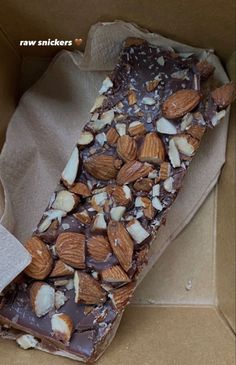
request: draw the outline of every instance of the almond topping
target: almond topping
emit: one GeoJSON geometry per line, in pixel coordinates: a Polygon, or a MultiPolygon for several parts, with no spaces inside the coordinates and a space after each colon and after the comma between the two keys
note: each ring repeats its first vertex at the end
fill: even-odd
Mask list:
{"type": "Polygon", "coordinates": [[[124,123],[117,123],[115,127],[119,135],[119,136],[123,136],[126,135],[126,124],[124,123]]]}
{"type": "Polygon", "coordinates": [[[105,204],[108,198],[108,197],[106,192],[103,192],[93,195],[91,202],[92,207],[97,211],[102,211],[102,208],[105,204]]]}
{"type": "Polygon", "coordinates": [[[144,164],[138,161],[132,161],[125,163],[120,170],[117,177],[117,183],[120,185],[128,184],[135,181],[140,178],[143,177],[147,176],[152,169],[153,168],[149,165],[144,164]]]}
{"type": "Polygon", "coordinates": [[[81,303],[90,305],[95,304],[99,304],[103,303],[106,299],[106,293],[102,288],[98,281],[88,274],[83,272],[76,271],[75,274],[74,278],[75,298],[75,303],[81,303]]]}
{"type": "Polygon", "coordinates": [[[103,82],[102,85],[102,86],[99,91],[99,93],[100,95],[106,92],[112,87],[113,87],[113,83],[109,77],[106,77],[103,82]]]}
{"type": "Polygon", "coordinates": [[[44,217],[45,216],[47,217],[39,224],[38,228],[38,232],[41,233],[45,232],[52,224],[57,226],[58,223],[62,223],[61,222],[62,217],[66,216],[66,212],[61,210],[56,210],[52,209],[44,213],[44,217]]]}
{"type": "Polygon", "coordinates": [[[58,290],[58,291],[55,292],[55,307],[57,310],[61,308],[66,302],[68,299],[65,295],[63,291],[58,290]]]}
{"type": "Polygon", "coordinates": [[[55,295],[55,291],[54,288],[47,284],[43,282],[38,282],[36,281],[31,285],[30,290],[30,300],[31,306],[37,317],[41,317],[45,315],[51,310],[54,308],[55,295]]]}
{"type": "Polygon", "coordinates": [[[57,193],[56,198],[53,204],[52,203],[52,208],[57,210],[61,210],[67,212],[69,212],[74,209],[77,204],[79,201],[79,197],[78,197],[72,193],[66,190],[62,190],[57,193]]]}
{"type": "Polygon", "coordinates": [[[24,271],[29,277],[40,280],[45,279],[49,274],[52,269],[53,264],[53,260],[50,252],[44,242],[37,237],[35,237],[35,236],[31,238],[26,242],[25,247],[28,251],[32,257],[32,261],[24,271]]]}
{"type": "Polygon", "coordinates": [[[139,154],[139,160],[143,162],[156,163],[160,163],[164,161],[165,157],[165,149],[163,143],[156,133],[151,132],[146,135],[143,144],[140,149],[139,154]]]}
{"type": "Polygon", "coordinates": [[[106,135],[103,131],[102,133],[97,134],[95,138],[98,143],[102,146],[104,146],[104,145],[107,140],[106,135]]]}
{"type": "Polygon", "coordinates": [[[174,168],[177,167],[179,167],[181,164],[179,153],[177,147],[176,147],[174,139],[171,139],[169,142],[169,149],[168,153],[170,160],[171,163],[174,168]]]}
{"type": "Polygon", "coordinates": [[[120,206],[116,206],[118,207],[113,207],[110,212],[111,219],[116,221],[120,221],[123,216],[124,212],[125,214],[126,207],[120,206]]]}
{"type": "Polygon", "coordinates": [[[122,223],[111,220],[108,225],[108,229],[107,231],[108,237],[112,247],[113,251],[120,263],[120,264],[125,271],[129,270],[132,264],[133,248],[133,242],[127,231],[122,223]]]}
{"type": "Polygon", "coordinates": [[[80,148],[81,147],[86,146],[92,143],[94,139],[94,137],[92,133],[88,131],[83,131],[79,137],[79,138],[77,142],[80,148]]]}
{"type": "Polygon", "coordinates": [[[143,97],[142,102],[143,104],[148,105],[150,106],[155,105],[156,102],[155,99],[154,99],[150,97],[143,97]]]}
{"type": "Polygon", "coordinates": [[[102,107],[103,103],[107,98],[106,96],[102,95],[98,96],[95,100],[95,102],[93,106],[90,111],[90,113],[92,113],[97,109],[101,107],[102,107]]]}
{"type": "Polygon", "coordinates": [[[119,265],[116,265],[109,268],[105,269],[101,272],[101,277],[104,282],[113,283],[126,283],[130,282],[130,278],[128,276],[119,265]]]}
{"type": "Polygon", "coordinates": [[[206,127],[195,124],[196,125],[191,125],[190,128],[187,129],[186,132],[188,134],[192,137],[198,139],[200,141],[204,134],[206,129],[206,127]]]}
{"type": "Polygon", "coordinates": [[[135,122],[131,122],[129,126],[128,131],[130,135],[130,136],[143,135],[147,132],[146,131],[144,124],[138,121],[133,121],[135,122]]]}
{"type": "Polygon", "coordinates": [[[16,338],[16,341],[21,348],[24,349],[35,348],[38,343],[38,342],[32,335],[28,334],[24,334],[16,338]]]}
{"type": "Polygon", "coordinates": [[[84,166],[87,172],[93,176],[98,179],[105,180],[109,180],[115,178],[118,172],[116,168],[114,167],[115,159],[113,156],[107,155],[96,155],[92,156],[84,162],[84,166]]]}
{"type": "Polygon", "coordinates": [[[109,296],[111,299],[113,304],[118,311],[122,311],[126,306],[129,302],[130,299],[133,294],[135,287],[135,283],[130,283],[126,285],[125,285],[120,288],[114,290],[109,296]]]}
{"type": "Polygon", "coordinates": [[[155,209],[159,211],[162,211],[163,209],[163,207],[160,201],[157,197],[154,197],[152,200],[152,204],[155,209]]]}
{"type": "Polygon", "coordinates": [[[112,146],[115,146],[119,138],[119,135],[115,128],[113,128],[113,127],[109,129],[106,136],[107,138],[107,143],[112,146]]]}
{"type": "Polygon", "coordinates": [[[127,230],[131,236],[137,243],[141,243],[142,242],[151,234],[144,229],[139,221],[135,219],[133,219],[126,225],[127,230]]]}
{"type": "Polygon", "coordinates": [[[208,63],[206,60],[202,60],[197,63],[196,66],[197,69],[200,74],[201,79],[204,80],[208,79],[214,72],[215,68],[212,64],[208,63]]]}
{"type": "Polygon", "coordinates": [[[133,105],[136,104],[137,100],[137,98],[136,94],[134,90],[130,90],[128,93],[128,101],[129,105],[133,105]]]}
{"type": "Polygon", "coordinates": [[[167,192],[171,192],[169,193],[173,192],[173,184],[174,180],[173,177],[170,177],[165,180],[163,186],[164,184],[164,188],[167,192]]]}
{"type": "Polygon", "coordinates": [[[157,131],[160,133],[171,135],[173,135],[177,134],[177,130],[175,126],[169,121],[163,117],[159,119],[156,124],[157,131]]]}
{"type": "Polygon", "coordinates": [[[63,262],[64,261],[59,260],[57,261],[56,262],[54,268],[51,273],[50,276],[51,277],[58,277],[62,276],[73,275],[74,271],[74,269],[63,262]]]}
{"type": "Polygon", "coordinates": [[[146,218],[150,220],[152,220],[153,219],[155,215],[155,211],[152,204],[149,204],[143,211],[146,218]]]}
{"type": "Polygon", "coordinates": [[[58,255],[62,261],[71,266],[75,268],[79,268],[81,269],[85,268],[85,237],[83,234],[72,232],[62,232],[58,237],[56,241],[56,250],[58,255]]]}
{"type": "Polygon", "coordinates": [[[73,323],[71,319],[67,314],[63,313],[57,313],[53,315],[51,319],[51,325],[54,338],[66,344],[68,344],[70,340],[73,330],[73,323]]]}
{"type": "Polygon", "coordinates": [[[221,120],[221,119],[225,117],[226,113],[226,111],[224,110],[222,110],[218,112],[215,112],[211,119],[211,122],[213,126],[216,126],[221,120]]]}
{"type": "Polygon", "coordinates": [[[105,237],[100,235],[95,235],[97,236],[93,236],[88,239],[87,246],[89,255],[95,260],[99,262],[99,261],[104,262],[108,257],[108,256],[112,254],[112,252],[111,247],[109,242],[105,237]]]}
{"type": "Polygon", "coordinates": [[[83,211],[75,213],[73,216],[77,219],[83,224],[89,224],[91,223],[91,219],[87,211],[85,210],[83,210],[83,211]]]}
{"type": "Polygon", "coordinates": [[[167,98],[162,107],[163,116],[168,119],[173,119],[181,117],[192,110],[199,104],[201,97],[199,91],[191,89],[183,89],[177,91],[167,98]]]}
{"type": "Polygon", "coordinates": [[[170,164],[168,162],[165,162],[161,163],[160,167],[159,176],[160,180],[165,180],[170,176],[171,168],[170,164]]]}
{"type": "Polygon", "coordinates": [[[148,92],[151,92],[155,90],[160,82],[160,80],[159,79],[156,79],[148,81],[146,83],[146,88],[148,92]]]}
{"type": "Polygon", "coordinates": [[[104,216],[105,215],[101,212],[99,212],[96,216],[91,229],[92,232],[102,232],[106,230],[107,226],[104,216]]]}
{"type": "Polygon", "coordinates": [[[122,186],[115,186],[114,190],[112,191],[112,195],[117,204],[121,205],[122,206],[128,206],[130,203],[132,199],[132,196],[130,188],[126,185],[122,186]]]}
{"type": "Polygon", "coordinates": [[[74,182],[76,178],[78,170],[79,164],[79,155],[77,147],[73,150],[73,151],[70,158],[65,167],[63,171],[61,176],[62,180],[66,186],[71,186],[74,182]]]}
{"type": "Polygon", "coordinates": [[[151,191],[153,184],[153,183],[152,179],[148,178],[142,178],[138,180],[134,183],[134,186],[133,186],[136,191],[140,191],[147,192],[151,191]]]}
{"type": "Polygon", "coordinates": [[[225,108],[226,107],[234,101],[236,97],[236,84],[235,82],[231,82],[229,83],[224,85],[218,88],[211,92],[212,99],[213,99],[215,104],[221,108],[225,108]]]}
{"type": "Polygon", "coordinates": [[[161,185],[157,184],[153,186],[152,191],[152,195],[153,197],[161,195],[160,194],[160,186],[161,185]]]}
{"type": "Polygon", "coordinates": [[[148,207],[148,204],[149,206],[151,202],[149,201],[151,200],[146,197],[138,196],[137,198],[136,196],[135,203],[135,207],[144,207],[144,208],[148,207]]]}
{"type": "Polygon", "coordinates": [[[181,127],[181,131],[184,131],[190,124],[191,126],[191,124],[193,120],[193,114],[189,113],[187,113],[182,119],[180,127],[181,127]]]}
{"type": "Polygon", "coordinates": [[[174,137],[173,136],[174,142],[176,146],[180,152],[187,156],[192,156],[195,152],[199,146],[199,141],[193,138],[189,135],[186,134],[184,135],[185,134],[174,137]]]}
{"type": "Polygon", "coordinates": [[[87,197],[91,196],[91,192],[87,185],[85,183],[79,182],[77,183],[69,189],[70,191],[71,192],[82,196],[83,197],[87,197]]]}
{"type": "Polygon", "coordinates": [[[123,135],[125,136],[120,137],[117,144],[117,152],[120,157],[121,158],[126,162],[135,160],[136,158],[137,152],[137,148],[136,143],[134,139],[127,135],[123,135]]]}

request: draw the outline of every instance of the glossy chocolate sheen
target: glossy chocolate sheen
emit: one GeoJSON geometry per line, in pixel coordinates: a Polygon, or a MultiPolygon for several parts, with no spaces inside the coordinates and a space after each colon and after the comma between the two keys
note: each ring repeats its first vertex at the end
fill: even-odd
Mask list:
{"type": "MultiPolygon", "coordinates": [[[[100,262],[91,257],[86,248],[86,272],[94,276],[103,284],[109,284],[107,288],[107,298],[104,304],[90,306],[76,303],[74,289],[64,285],[58,287],[58,280],[71,280],[71,277],[53,278],[44,279],[57,290],[63,291],[67,299],[66,303],[60,308],[51,312],[40,318],[36,316],[31,307],[29,299],[29,288],[33,280],[25,276],[20,284],[15,284],[10,287],[2,301],[0,312],[1,321],[10,321],[12,327],[20,328],[27,332],[33,333],[37,337],[53,341],[54,346],[81,357],[86,361],[91,361],[99,357],[109,341],[107,336],[111,335],[114,322],[125,307],[117,308],[111,299],[111,294],[124,283],[102,283],[100,272],[104,269],[119,264],[119,260],[114,253],[109,255],[104,261],[100,262]],[[69,344],[63,344],[54,338],[51,326],[51,315],[56,312],[68,314],[74,323],[74,330],[69,344]]],[[[106,97],[103,105],[96,110],[91,117],[97,112],[97,119],[106,111],[113,109],[115,114],[114,120],[99,131],[94,131],[92,120],[87,123],[84,129],[92,132],[95,136],[100,133],[106,134],[111,127],[116,127],[117,123],[125,123],[127,132],[129,124],[134,121],[139,121],[145,126],[146,132],[156,132],[156,121],[162,117],[162,104],[170,95],[181,89],[192,89],[200,91],[200,75],[196,66],[198,61],[195,55],[185,57],[177,54],[172,50],[161,49],[153,46],[144,41],[142,44],[124,47],[119,62],[110,76],[113,86],[103,93],[106,97]],[[146,83],[151,80],[160,80],[156,88],[151,91],[147,91],[146,83]],[[128,95],[134,91],[137,99],[134,104],[129,103],[128,95]],[[145,102],[146,97],[150,98],[145,102]]],[[[164,186],[164,181],[158,178],[161,164],[153,163],[151,165],[157,177],[153,179],[153,184],[160,184],[160,191],[158,198],[162,205],[162,210],[154,209],[154,216],[150,219],[143,214],[143,207],[135,206],[135,199],[140,196],[152,199],[151,192],[137,191],[133,188],[134,182],[128,184],[132,195],[132,202],[127,208],[121,220],[125,226],[133,218],[137,219],[149,235],[142,243],[133,242],[134,248],[132,265],[126,273],[134,282],[147,259],[140,260],[139,252],[143,249],[148,251],[150,244],[156,236],[156,232],[161,224],[165,222],[167,211],[175,200],[192,157],[187,157],[180,153],[181,165],[176,168],[170,165],[170,175],[173,181],[173,190],[167,191],[164,186]]],[[[44,232],[36,230],[34,234],[42,239],[52,250],[60,233],[65,232],[72,232],[83,233],[87,239],[96,233],[91,232],[92,224],[83,224],[73,215],[86,209],[92,223],[97,213],[91,206],[91,198],[80,197],[80,203],[59,222],[55,225],[51,226],[44,232]]],[[[89,185],[90,190],[116,185],[116,178],[106,181],[100,180],[88,173],[83,164],[90,156],[104,154],[113,156],[123,164],[116,150],[116,146],[111,146],[105,141],[103,145],[95,138],[93,143],[84,148],[79,148],[80,165],[75,182],[82,182],[89,185]]],[[[191,112],[192,118],[190,125],[211,126],[211,119],[217,112],[217,107],[209,97],[201,100],[197,107],[191,112]]],[[[158,133],[165,149],[165,161],[169,163],[168,148],[171,135],[158,133]]],[[[170,122],[176,127],[177,134],[182,134],[181,125],[182,117],[170,122]]],[[[144,135],[135,138],[138,150],[143,145],[144,135]]],[[[111,219],[109,210],[104,212],[104,217],[107,223],[111,219]]],[[[62,181],[56,192],[67,188],[62,181]]],[[[52,201],[46,210],[51,209],[52,201]]],[[[53,256],[55,261],[57,257],[54,251],[53,256]]],[[[101,233],[107,238],[106,232],[101,233]]]]}

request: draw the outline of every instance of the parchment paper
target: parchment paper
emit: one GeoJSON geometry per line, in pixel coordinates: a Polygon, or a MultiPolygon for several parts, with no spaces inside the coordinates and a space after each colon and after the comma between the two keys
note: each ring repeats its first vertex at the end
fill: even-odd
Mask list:
{"type": "MultiPolygon", "coordinates": [[[[18,256],[20,250],[16,239],[10,236],[7,230],[11,231],[20,242],[24,243],[41,218],[49,199],[57,184],[60,174],[66,163],[78,138],[80,132],[87,119],[92,105],[107,71],[113,69],[120,51],[123,40],[129,36],[136,36],[144,38],[155,45],[171,47],[180,52],[189,53],[195,52],[203,58],[208,58],[216,67],[216,77],[223,83],[229,81],[217,57],[212,52],[208,52],[178,43],[156,34],[152,34],[129,23],[118,21],[113,23],[99,23],[91,27],[84,55],[77,51],[72,52],[62,51],[55,57],[45,73],[35,85],[23,95],[9,125],[6,138],[6,142],[0,156],[0,177],[3,189],[0,199],[4,204],[0,209],[2,216],[0,222],[6,229],[1,231],[0,242],[0,249],[8,263],[5,268],[0,260],[0,289],[16,276],[16,269],[23,270],[22,262],[27,265],[28,255],[18,256]],[[9,239],[15,245],[8,245],[9,239]],[[7,281],[3,278],[6,273],[7,269],[7,281]]],[[[225,120],[213,130],[207,133],[184,181],[184,185],[168,217],[167,224],[159,230],[158,236],[152,246],[150,260],[142,276],[146,274],[166,247],[187,224],[200,206],[217,181],[222,166],[225,160],[225,152],[227,136],[228,112],[225,120]]]]}

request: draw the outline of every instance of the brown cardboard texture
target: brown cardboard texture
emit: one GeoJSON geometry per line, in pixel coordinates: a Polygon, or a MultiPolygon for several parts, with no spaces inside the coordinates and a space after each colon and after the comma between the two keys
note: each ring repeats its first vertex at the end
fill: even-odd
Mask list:
{"type": "MultiPolygon", "coordinates": [[[[123,363],[132,364],[168,365],[207,364],[223,365],[235,363],[233,330],[235,326],[235,223],[235,109],[232,108],[227,149],[227,160],[217,186],[212,192],[189,224],[170,245],[137,290],[133,303],[124,316],[117,336],[109,349],[98,363],[102,365],[123,363]]],[[[1,112],[0,129],[0,140],[4,140],[5,128],[14,109],[17,90],[29,86],[48,62],[43,56],[50,56],[55,51],[34,47],[19,50],[18,43],[19,39],[43,39],[52,38],[73,39],[78,36],[86,37],[90,25],[98,21],[112,21],[119,18],[136,23],[148,29],[195,46],[214,48],[225,63],[234,64],[230,59],[235,41],[234,17],[235,4],[230,0],[225,8],[220,1],[201,1],[190,5],[188,1],[175,2],[127,1],[99,1],[99,8],[96,1],[62,3],[40,2],[22,0],[16,4],[11,0],[1,5],[0,26],[4,31],[0,35],[1,50],[4,56],[0,58],[0,80],[4,87],[0,99],[1,112]],[[38,58],[27,58],[29,54],[38,58]],[[25,66],[30,65],[32,72],[25,66]]],[[[33,350],[25,351],[19,349],[14,342],[0,339],[1,359],[4,365],[37,363],[74,364],[72,361],[33,350]]]]}

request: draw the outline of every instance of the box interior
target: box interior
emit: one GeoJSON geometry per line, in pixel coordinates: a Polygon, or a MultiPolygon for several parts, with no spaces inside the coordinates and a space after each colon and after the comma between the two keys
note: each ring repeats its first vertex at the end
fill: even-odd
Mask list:
{"type": "MultiPolygon", "coordinates": [[[[116,338],[108,351],[98,363],[102,365],[122,363],[153,364],[233,364],[234,358],[235,305],[235,167],[236,109],[232,107],[227,149],[227,160],[218,183],[187,227],[181,233],[167,249],[138,288],[132,304],[127,310],[116,338]]],[[[58,49],[51,47],[19,47],[19,40],[28,39],[72,39],[82,37],[85,41],[90,25],[98,21],[109,21],[120,19],[135,22],[145,28],[192,45],[214,49],[221,58],[231,77],[234,77],[235,56],[232,56],[235,43],[235,2],[229,0],[226,7],[222,7],[222,1],[202,0],[190,4],[187,0],[175,2],[124,1],[91,0],[87,1],[52,2],[45,0],[41,2],[22,0],[16,3],[12,0],[3,3],[0,15],[0,78],[2,86],[0,92],[0,149],[4,142],[6,127],[21,95],[43,72],[58,49]]],[[[36,359],[44,364],[55,363],[68,364],[73,362],[34,351],[25,352],[17,349],[15,344],[7,341],[0,340],[0,351],[5,364],[27,364],[36,359]]]]}

